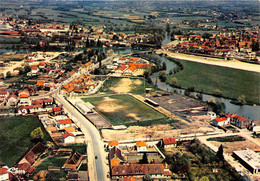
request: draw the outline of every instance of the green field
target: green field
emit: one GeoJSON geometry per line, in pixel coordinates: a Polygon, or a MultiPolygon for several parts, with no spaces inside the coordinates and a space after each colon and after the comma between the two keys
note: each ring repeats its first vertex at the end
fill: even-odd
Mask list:
{"type": "Polygon", "coordinates": [[[183,70],[175,74],[169,75],[167,79],[167,83],[171,83],[172,77],[176,77],[178,81],[178,85],[185,89],[189,88],[194,87],[196,91],[202,92],[210,94],[214,94],[215,90],[218,89],[221,91],[222,96],[233,99],[237,99],[239,96],[244,95],[247,103],[252,104],[260,104],[260,88],[259,90],[260,84],[260,75],[257,73],[235,69],[217,66],[204,64],[201,63],[191,62],[183,60],[178,60],[183,64],[184,68],[183,70]]]}
{"type": "Polygon", "coordinates": [[[144,79],[138,78],[128,78],[114,77],[110,77],[103,85],[101,89],[100,88],[100,92],[111,93],[123,93],[123,94],[127,93],[140,94],[144,94],[145,90],[145,88],[150,88],[154,87],[150,84],[144,81],[144,79]],[[123,92],[120,92],[121,91],[123,92]]]}
{"type": "Polygon", "coordinates": [[[44,132],[44,142],[48,141],[52,141],[48,134],[42,126],[40,122],[36,117],[37,116],[19,116],[17,117],[1,118],[0,121],[1,126],[0,127],[0,162],[1,162],[9,166],[11,166],[18,161],[18,160],[26,151],[29,146],[32,145],[30,134],[35,128],[40,127],[41,127],[43,132],[44,132]]]}
{"type": "Polygon", "coordinates": [[[157,111],[143,103],[131,96],[126,94],[121,94],[123,95],[113,95],[108,97],[104,96],[100,97],[84,98],[82,99],[86,102],[90,102],[94,105],[97,110],[107,118],[108,118],[113,125],[127,124],[136,123],[140,123],[153,121],[153,123],[155,123],[157,119],[160,123],[163,121],[167,121],[168,119],[166,116],[157,111]]]}

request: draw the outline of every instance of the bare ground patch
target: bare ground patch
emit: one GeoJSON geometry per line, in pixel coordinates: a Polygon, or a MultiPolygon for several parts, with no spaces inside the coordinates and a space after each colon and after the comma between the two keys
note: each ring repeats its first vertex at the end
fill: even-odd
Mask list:
{"type": "Polygon", "coordinates": [[[110,113],[108,112],[115,112],[119,110],[124,108],[125,107],[117,104],[116,105],[117,100],[115,99],[110,98],[108,97],[104,97],[103,101],[102,99],[102,104],[100,104],[97,108],[101,111],[110,113]]]}

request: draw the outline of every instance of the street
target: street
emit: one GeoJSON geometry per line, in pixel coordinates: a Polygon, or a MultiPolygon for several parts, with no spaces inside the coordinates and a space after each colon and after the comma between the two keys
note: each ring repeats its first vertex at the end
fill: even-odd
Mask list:
{"type": "Polygon", "coordinates": [[[103,142],[99,133],[95,126],[94,126],[76,109],[61,95],[58,94],[54,96],[64,107],[64,109],[73,120],[75,122],[79,125],[83,133],[85,134],[87,143],[88,143],[88,150],[87,150],[89,170],[90,180],[94,180],[103,181],[108,180],[110,179],[106,178],[106,174],[108,171],[108,166],[106,166],[105,154],[103,142]],[[94,158],[97,157],[97,159],[94,158]]]}

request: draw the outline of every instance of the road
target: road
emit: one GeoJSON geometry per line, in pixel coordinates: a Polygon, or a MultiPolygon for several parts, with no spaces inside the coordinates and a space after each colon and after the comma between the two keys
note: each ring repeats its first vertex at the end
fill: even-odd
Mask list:
{"type": "Polygon", "coordinates": [[[87,119],[76,109],[61,95],[58,94],[53,96],[62,104],[64,109],[68,112],[69,117],[71,117],[74,121],[79,123],[80,127],[85,135],[87,136],[88,146],[88,152],[89,162],[93,162],[94,164],[92,165],[96,168],[90,168],[89,173],[93,180],[103,181],[108,180],[110,179],[106,178],[106,174],[108,171],[108,166],[106,166],[105,161],[106,163],[105,156],[104,145],[98,130],[97,130],[95,126],[91,124],[89,120],[87,119]],[[97,156],[97,159],[94,158],[97,156]]]}

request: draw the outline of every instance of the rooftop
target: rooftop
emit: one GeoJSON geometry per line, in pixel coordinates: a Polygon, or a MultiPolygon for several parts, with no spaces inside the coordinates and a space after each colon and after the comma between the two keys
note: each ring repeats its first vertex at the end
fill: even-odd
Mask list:
{"type": "Polygon", "coordinates": [[[232,152],[235,154],[239,157],[245,162],[253,168],[256,169],[260,169],[260,154],[255,152],[254,151],[250,149],[245,149],[247,150],[241,150],[232,152]]]}

